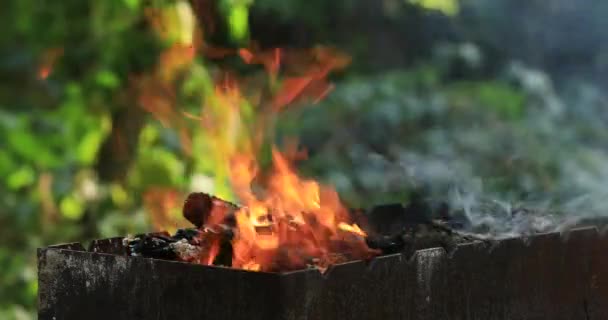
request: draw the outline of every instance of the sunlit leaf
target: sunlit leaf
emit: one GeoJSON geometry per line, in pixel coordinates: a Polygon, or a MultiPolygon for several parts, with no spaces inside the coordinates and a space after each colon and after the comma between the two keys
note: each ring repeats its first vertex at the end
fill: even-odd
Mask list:
{"type": "Polygon", "coordinates": [[[128,8],[133,10],[139,8],[140,2],[140,0],[123,0],[125,4],[128,8]]]}
{"type": "Polygon", "coordinates": [[[120,80],[112,71],[108,70],[100,70],[96,75],[96,81],[100,86],[105,87],[111,89],[117,88],[120,84],[120,80]]]}
{"type": "Polygon", "coordinates": [[[79,199],[73,195],[68,195],[61,200],[60,205],[60,209],[62,216],[70,220],[77,220],[81,218],[84,212],[85,207],[83,202],[79,199]]]}
{"type": "Polygon", "coordinates": [[[124,187],[119,184],[112,184],[110,187],[110,195],[113,203],[118,207],[119,207],[123,206],[127,204],[129,200],[129,195],[124,188],[124,187]]]}
{"type": "Polygon", "coordinates": [[[240,41],[245,40],[248,34],[248,6],[240,4],[232,7],[229,14],[228,19],[230,30],[231,35],[235,40],[240,41]]]}
{"type": "Polygon", "coordinates": [[[158,140],[160,134],[158,128],[153,124],[147,124],[142,130],[140,134],[140,142],[145,146],[151,145],[156,141],[158,140]]]}
{"type": "Polygon", "coordinates": [[[185,180],[184,173],[184,164],[176,155],[169,151],[162,148],[151,148],[144,151],[142,155],[140,155],[137,166],[131,177],[133,182],[143,186],[168,186],[179,185],[185,180]]]}
{"type": "Polygon", "coordinates": [[[32,296],[36,296],[38,291],[38,281],[34,280],[28,281],[26,289],[28,294],[32,296]]]}
{"type": "Polygon", "coordinates": [[[91,164],[95,161],[95,157],[103,139],[103,131],[91,131],[86,134],[80,141],[76,148],[76,154],[79,161],[84,164],[91,164]]]}
{"type": "Polygon", "coordinates": [[[450,16],[455,15],[459,12],[459,5],[458,0],[408,0],[411,2],[419,5],[423,7],[428,9],[441,11],[443,13],[450,16]]]}
{"type": "Polygon", "coordinates": [[[34,183],[35,179],[35,172],[31,167],[27,166],[23,166],[18,169],[8,176],[6,181],[9,188],[14,189],[19,189],[30,185],[34,183]]]}

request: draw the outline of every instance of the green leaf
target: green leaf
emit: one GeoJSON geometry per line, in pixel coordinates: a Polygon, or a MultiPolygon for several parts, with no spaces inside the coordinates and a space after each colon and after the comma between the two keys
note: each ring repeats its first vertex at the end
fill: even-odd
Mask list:
{"type": "Polygon", "coordinates": [[[173,153],[162,148],[153,148],[143,151],[138,160],[137,169],[134,173],[133,179],[135,179],[135,182],[142,186],[173,186],[178,185],[184,182],[184,165],[181,160],[176,157],[173,153]]]}
{"type": "Polygon", "coordinates": [[[456,15],[459,11],[459,5],[458,0],[410,0],[410,2],[417,4],[427,9],[433,10],[437,10],[448,16],[452,16],[456,15]]]}
{"type": "Polygon", "coordinates": [[[9,147],[13,150],[19,155],[23,157],[28,159],[32,159],[36,157],[40,151],[41,147],[38,142],[36,138],[29,132],[24,128],[18,128],[20,129],[11,130],[8,135],[9,147]]]}
{"type": "Polygon", "coordinates": [[[140,134],[140,142],[142,146],[149,146],[154,144],[158,139],[160,134],[157,128],[154,124],[147,124],[142,130],[140,134]]]}
{"type": "Polygon", "coordinates": [[[25,127],[12,130],[8,133],[8,138],[9,148],[13,150],[16,154],[22,157],[29,162],[33,162],[39,166],[45,168],[53,167],[59,164],[57,156],[52,153],[50,148],[43,143],[44,137],[36,136],[27,130],[30,128],[25,127]]]}
{"type": "Polygon", "coordinates": [[[242,4],[238,4],[231,7],[228,18],[230,33],[233,39],[239,42],[245,40],[248,35],[248,7],[242,4]]]}
{"type": "Polygon", "coordinates": [[[119,207],[124,206],[129,203],[129,196],[125,189],[119,184],[112,184],[110,187],[110,195],[113,203],[115,204],[119,207]]]}
{"type": "Polygon", "coordinates": [[[35,182],[35,172],[31,167],[27,166],[23,166],[15,171],[7,177],[7,186],[11,189],[15,190],[31,185],[35,182]]]}
{"type": "Polygon", "coordinates": [[[480,102],[486,106],[493,107],[502,115],[510,119],[514,119],[521,116],[524,108],[525,98],[522,94],[505,85],[496,83],[486,83],[479,86],[478,93],[480,102]]]}
{"type": "Polygon", "coordinates": [[[61,200],[60,205],[60,211],[64,217],[70,220],[77,220],[81,218],[84,212],[84,206],[83,201],[73,195],[68,195],[61,200]]]}
{"type": "Polygon", "coordinates": [[[123,0],[125,4],[129,9],[133,10],[138,9],[140,4],[140,0],[123,0]]]}
{"type": "Polygon", "coordinates": [[[0,152],[0,175],[5,176],[9,174],[10,172],[14,170],[15,163],[12,158],[11,158],[7,152],[0,152]]]}
{"type": "Polygon", "coordinates": [[[96,75],[95,79],[97,84],[98,84],[103,87],[111,89],[117,88],[120,84],[120,80],[112,71],[108,70],[100,70],[96,75]]]}
{"type": "Polygon", "coordinates": [[[526,100],[524,95],[508,85],[495,81],[489,82],[461,82],[450,86],[449,94],[453,104],[465,106],[478,105],[483,108],[487,108],[491,110],[504,118],[513,120],[522,117],[526,100]]]}
{"type": "Polygon", "coordinates": [[[100,146],[103,140],[104,135],[102,130],[88,132],[82,139],[81,139],[76,148],[76,154],[77,158],[82,164],[89,165],[95,161],[95,157],[100,146]]]}

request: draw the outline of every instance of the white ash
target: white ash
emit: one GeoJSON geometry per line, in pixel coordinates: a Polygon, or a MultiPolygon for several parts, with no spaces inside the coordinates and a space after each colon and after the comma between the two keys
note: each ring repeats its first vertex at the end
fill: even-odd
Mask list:
{"type": "Polygon", "coordinates": [[[196,259],[200,257],[203,252],[203,248],[199,246],[192,245],[185,239],[183,239],[169,245],[172,250],[183,260],[187,261],[191,261],[196,259]]]}
{"type": "Polygon", "coordinates": [[[140,238],[136,238],[131,236],[128,236],[122,239],[122,245],[126,247],[127,246],[133,241],[137,240],[140,238]]]}
{"type": "MultiPolygon", "coordinates": [[[[126,237],[122,239],[122,243],[123,247],[128,248],[129,248],[130,244],[133,242],[137,240],[140,240],[140,238],[129,235],[129,236],[126,237]]],[[[131,256],[139,256],[142,254],[135,252],[131,252],[133,251],[129,250],[131,256]]]]}

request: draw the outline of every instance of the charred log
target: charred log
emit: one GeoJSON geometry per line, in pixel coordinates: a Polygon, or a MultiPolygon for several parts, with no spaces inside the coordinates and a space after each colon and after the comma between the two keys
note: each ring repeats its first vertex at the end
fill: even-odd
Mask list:
{"type": "Polygon", "coordinates": [[[230,226],[234,226],[236,222],[234,218],[234,212],[240,208],[236,205],[205,193],[198,192],[196,193],[191,193],[185,201],[182,212],[184,217],[195,226],[199,228],[208,223],[223,223],[230,226]],[[219,216],[221,221],[209,221],[212,213],[215,215],[219,216]]]}
{"type": "Polygon", "coordinates": [[[173,260],[189,262],[204,262],[200,260],[210,260],[208,264],[230,266],[232,258],[232,250],[231,241],[234,235],[232,227],[224,225],[219,225],[212,228],[208,227],[201,229],[179,229],[172,237],[164,234],[144,234],[133,237],[125,238],[123,241],[129,255],[150,258],[166,260],[173,260]],[[218,250],[216,255],[210,256],[211,246],[217,246],[218,250]]]}

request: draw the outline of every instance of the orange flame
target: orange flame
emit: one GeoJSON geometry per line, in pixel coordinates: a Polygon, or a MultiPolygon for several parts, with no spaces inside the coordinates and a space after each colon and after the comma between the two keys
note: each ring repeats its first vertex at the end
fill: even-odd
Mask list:
{"type": "MultiPolygon", "coordinates": [[[[255,105],[240,91],[238,79],[228,75],[217,83],[214,94],[207,102],[201,117],[186,113],[186,117],[200,121],[214,146],[214,154],[223,157],[226,171],[235,194],[243,206],[236,213],[236,234],[233,240],[233,267],[255,271],[291,270],[311,266],[323,268],[334,262],[367,258],[375,254],[365,243],[365,232],[352,222],[348,212],[333,189],[322,185],[313,180],[303,179],[298,176],[292,164],[301,154],[294,145],[283,154],[276,147],[272,147],[272,169],[267,172],[262,169],[256,157],[268,131],[267,124],[272,122],[267,119],[285,106],[320,90],[326,93],[329,85],[325,78],[332,69],[343,66],[344,60],[332,59],[327,51],[311,51],[326,53],[321,61],[313,59],[306,70],[301,65],[299,74],[283,79],[281,88],[268,101],[255,105]],[[264,107],[266,103],[270,105],[270,109],[264,107]]],[[[279,80],[279,66],[290,68],[279,57],[289,58],[293,61],[302,61],[279,50],[272,50],[275,61],[263,63],[272,81],[279,80]]],[[[239,54],[247,64],[263,61],[270,55],[255,56],[253,51],[242,49],[239,54]]],[[[226,212],[212,212],[210,221],[223,221],[226,212]]]]}
{"type": "MultiPolygon", "coordinates": [[[[164,90],[176,72],[192,63],[195,52],[191,47],[176,47],[166,52],[161,61],[161,67],[155,75],[155,86],[149,85],[140,98],[140,103],[164,123],[170,123],[176,114],[181,114],[183,119],[197,120],[202,126],[209,149],[200,151],[220,165],[215,172],[218,176],[226,176],[242,206],[235,214],[236,228],[232,244],[233,252],[232,267],[255,271],[285,271],[313,266],[323,269],[333,263],[355,259],[365,259],[377,254],[365,244],[365,232],[351,220],[348,210],[341,202],[335,190],[311,180],[298,177],[292,162],[300,155],[295,147],[283,153],[272,146],[272,170],[263,170],[257,158],[270,130],[276,113],[301,100],[311,98],[315,102],[326,96],[332,88],[326,77],[333,71],[343,69],[350,63],[350,58],[330,48],[322,47],[299,51],[276,48],[261,51],[253,46],[236,50],[214,48],[203,43],[196,45],[202,55],[211,58],[238,55],[245,64],[262,65],[268,77],[266,86],[241,88],[249,79],[240,79],[227,72],[221,74],[211,92],[206,92],[201,115],[175,111],[173,107],[175,101],[172,90],[164,90]],[[170,72],[163,72],[162,66],[170,72]]],[[[211,237],[207,239],[208,248],[195,262],[203,264],[212,264],[219,251],[219,239],[211,237]]],[[[207,224],[210,228],[224,220],[229,210],[216,210],[211,212],[207,224]]]]}
{"type": "Polygon", "coordinates": [[[265,185],[265,195],[257,195],[252,191],[251,182],[258,168],[250,154],[236,155],[231,166],[231,179],[238,195],[243,201],[245,206],[236,213],[237,227],[238,232],[233,244],[233,267],[251,270],[264,270],[269,271],[297,269],[312,265],[317,266],[327,264],[338,254],[343,255],[345,260],[368,258],[374,253],[366,247],[364,240],[365,234],[356,224],[350,224],[348,211],[340,202],[336,192],[311,180],[300,179],[284,155],[273,149],[273,168],[265,185]]]}
{"type": "Polygon", "coordinates": [[[357,224],[349,224],[342,222],[341,221],[338,225],[338,228],[341,230],[354,233],[360,236],[365,237],[367,236],[367,233],[362,230],[357,224]]]}

